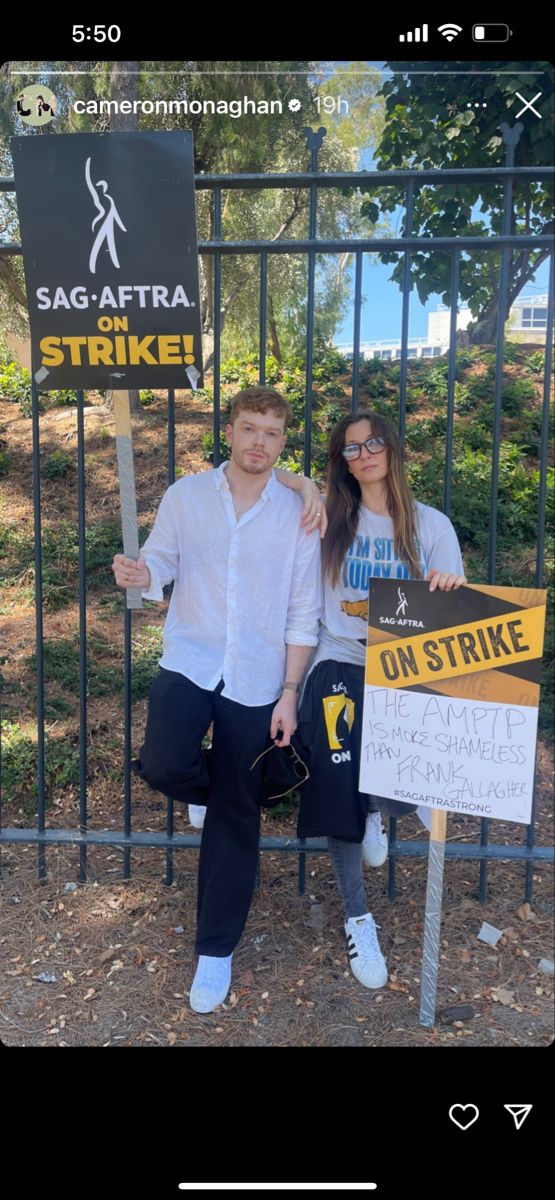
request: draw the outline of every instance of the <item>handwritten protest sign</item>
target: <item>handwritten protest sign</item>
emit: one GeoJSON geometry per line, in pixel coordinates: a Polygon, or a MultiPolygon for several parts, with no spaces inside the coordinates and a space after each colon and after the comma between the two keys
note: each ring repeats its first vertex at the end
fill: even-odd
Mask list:
{"type": "Polygon", "coordinates": [[[428,584],[421,582],[374,581],[370,587],[369,621],[361,763],[361,790],[432,808],[528,824],[531,814],[546,592],[539,590],[467,585],[453,592],[429,592],[428,584]]]}
{"type": "Polygon", "coordinates": [[[470,584],[454,591],[430,593],[428,582],[375,580],[370,584],[368,633],[360,779],[360,791],[432,809],[422,982],[421,1024],[434,1024],[446,819],[449,812],[529,824],[532,808],[541,662],[545,617],[546,591],[470,584]]]}

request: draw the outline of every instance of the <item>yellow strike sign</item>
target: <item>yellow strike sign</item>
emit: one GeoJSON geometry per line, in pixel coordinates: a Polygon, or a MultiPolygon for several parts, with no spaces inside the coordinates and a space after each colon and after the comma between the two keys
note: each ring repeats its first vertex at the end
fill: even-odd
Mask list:
{"type": "Polygon", "coordinates": [[[372,686],[404,687],[450,677],[478,672],[533,659],[541,658],[545,617],[545,606],[516,610],[498,619],[485,619],[437,632],[432,636],[425,634],[397,641],[372,645],[367,648],[366,669],[366,683],[372,686]]]}
{"type": "Polygon", "coordinates": [[[40,340],[41,362],[47,368],[58,367],[66,363],[72,366],[136,366],[141,364],[152,365],[189,365],[195,363],[193,335],[183,334],[138,336],[128,333],[128,318],[112,318],[105,316],[99,319],[98,328],[102,331],[101,335],[83,336],[45,336],[40,340]]]}

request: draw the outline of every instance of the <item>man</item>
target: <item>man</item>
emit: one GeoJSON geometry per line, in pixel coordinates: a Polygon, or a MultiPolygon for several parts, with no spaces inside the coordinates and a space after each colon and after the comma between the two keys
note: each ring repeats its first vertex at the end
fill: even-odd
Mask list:
{"type": "Polygon", "coordinates": [[[190,995],[192,1009],[209,1013],[226,998],[230,986],[232,953],[243,931],[253,894],[258,858],[260,785],[268,736],[286,747],[297,725],[297,695],[312,648],[316,645],[321,611],[320,538],[306,535],[301,526],[302,501],[296,493],[279,483],[272,468],[284,447],[291,408],[278,392],[262,386],[244,389],[234,399],[226,432],[231,448],[230,461],[213,470],[178,480],[164,495],[152,530],[137,561],[116,554],[112,566],[119,587],[142,587],[144,598],[161,600],[163,585],[175,581],[165,626],[161,671],[150,690],[147,726],[137,770],[148,783],[174,799],[195,803],[208,803],[199,859],[197,949],[199,960],[190,995]],[[201,741],[213,721],[211,770],[209,776],[201,741]]]}

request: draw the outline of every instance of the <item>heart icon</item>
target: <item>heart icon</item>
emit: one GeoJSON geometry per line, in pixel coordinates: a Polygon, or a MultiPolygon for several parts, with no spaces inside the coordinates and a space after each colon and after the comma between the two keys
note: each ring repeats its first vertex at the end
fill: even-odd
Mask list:
{"type": "Polygon", "coordinates": [[[464,1131],[470,1127],[479,1117],[479,1111],[476,1105],[472,1104],[463,1105],[461,1104],[453,1104],[449,1110],[449,1117],[460,1129],[464,1131]],[[455,1113],[459,1113],[459,1117],[456,1116],[455,1113]]]}

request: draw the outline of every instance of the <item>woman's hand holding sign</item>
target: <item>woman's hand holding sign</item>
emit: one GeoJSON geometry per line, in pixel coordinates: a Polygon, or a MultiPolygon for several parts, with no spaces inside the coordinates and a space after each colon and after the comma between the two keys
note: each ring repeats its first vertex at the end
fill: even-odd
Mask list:
{"type": "Polygon", "coordinates": [[[117,585],[124,588],[140,588],[148,591],[151,585],[151,576],[145,560],[141,555],[137,561],[122,554],[116,554],[113,560],[112,567],[117,585]]]}
{"type": "Polygon", "coordinates": [[[464,575],[457,575],[454,573],[441,572],[436,569],[432,569],[429,574],[428,579],[430,583],[429,591],[433,593],[436,589],[448,591],[456,589],[467,582],[464,575]]]}

